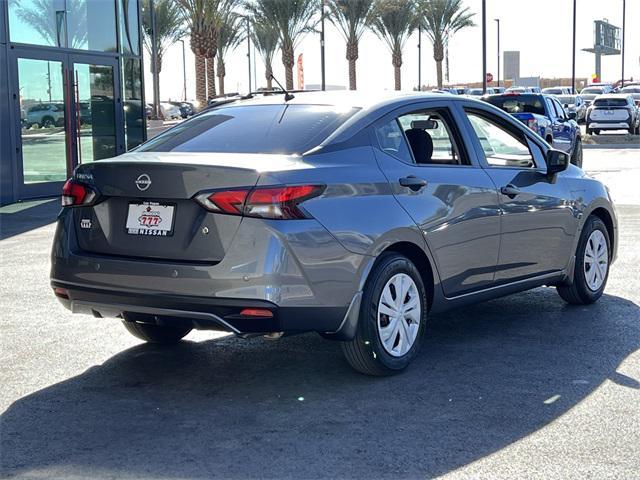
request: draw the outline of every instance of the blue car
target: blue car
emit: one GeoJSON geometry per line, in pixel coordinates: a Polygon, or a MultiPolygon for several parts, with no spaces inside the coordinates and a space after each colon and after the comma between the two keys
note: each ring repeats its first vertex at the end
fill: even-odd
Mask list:
{"type": "Polygon", "coordinates": [[[522,94],[514,92],[509,92],[501,95],[491,95],[483,97],[483,100],[510,114],[519,120],[547,141],[550,145],[571,155],[571,163],[579,167],[582,167],[582,145],[580,131],[578,124],[575,120],[575,112],[567,113],[557,99],[550,95],[531,93],[522,94]]]}

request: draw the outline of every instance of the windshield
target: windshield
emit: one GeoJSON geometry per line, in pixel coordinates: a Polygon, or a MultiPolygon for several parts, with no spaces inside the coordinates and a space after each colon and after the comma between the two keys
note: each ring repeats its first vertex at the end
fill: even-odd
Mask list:
{"type": "Polygon", "coordinates": [[[567,95],[563,95],[557,97],[559,101],[563,104],[567,104],[571,105],[575,104],[576,100],[574,99],[576,98],[575,96],[567,95]]]}
{"type": "Polygon", "coordinates": [[[586,88],[581,91],[581,94],[602,94],[604,91],[604,89],[599,87],[590,87],[586,88]]]}
{"type": "Polygon", "coordinates": [[[523,95],[503,95],[490,97],[485,100],[492,104],[510,114],[523,113],[530,113],[542,115],[545,115],[545,111],[542,99],[542,97],[537,95],[523,95]]]}
{"type": "Polygon", "coordinates": [[[605,107],[623,107],[628,105],[626,98],[601,98],[594,101],[594,106],[605,107]]]}
{"type": "Polygon", "coordinates": [[[262,105],[232,106],[213,109],[194,117],[141,145],[136,151],[165,152],[214,152],[282,154],[301,154],[318,145],[359,109],[353,108],[339,109],[334,106],[304,105],[262,105]]]}

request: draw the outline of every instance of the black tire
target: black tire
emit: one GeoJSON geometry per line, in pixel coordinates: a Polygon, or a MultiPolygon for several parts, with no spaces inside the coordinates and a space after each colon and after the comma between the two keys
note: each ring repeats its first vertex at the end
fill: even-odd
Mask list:
{"type": "Polygon", "coordinates": [[[591,215],[585,223],[577,246],[574,273],[573,285],[558,285],[556,288],[560,297],[568,303],[574,305],[585,305],[594,303],[600,298],[606,286],[609,272],[611,257],[611,245],[609,235],[606,226],[600,218],[593,215],[591,215]],[[589,237],[596,230],[600,230],[603,234],[606,241],[608,254],[608,259],[606,275],[602,284],[598,290],[591,290],[587,284],[585,276],[584,261],[585,251],[589,237]]]}
{"type": "Polygon", "coordinates": [[[162,344],[168,345],[177,343],[191,331],[191,328],[186,328],[163,326],[135,322],[123,321],[122,323],[128,332],[134,336],[149,343],[162,344]]]}
{"type": "Polygon", "coordinates": [[[586,128],[586,134],[588,135],[592,135],[592,130],[588,128],[586,128]]]}
{"type": "Polygon", "coordinates": [[[601,131],[600,129],[595,129],[591,131],[594,132],[592,133],[598,135],[602,132],[601,131]]]}
{"type": "Polygon", "coordinates": [[[583,151],[582,142],[579,136],[576,139],[576,143],[573,150],[571,158],[571,163],[576,166],[582,168],[583,155],[583,151]]]}
{"type": "Polygon", "coordinates": [[[375,376],[383,376],[395,374],[405,369],[419,351],[423,340],[427,316],[427,294],[420,274],[412,262],[402,255],[394,253],[388,253],[382,255],[374,267],[364,289],[356,335],[353,340],[341,343],[342,349],[348,363],[357,371],[364,374],[375,376]],[[389,280],[398,273],[403,273],[412,278],[417,290],[421,309],[420,322],[417,335],[411,348],[402,356],[393,356],[389,354],[383,345],[378,332],[378,304],[384,288],[389,280]]]}
{"type": "Polygon", "coordinates": [[[547,136],[545,139],[549,146],[553,147],[553,137],[551,136],[547,136]]]}
{"type": "Polygon", "coordinates": [[[42,119],[41,124],[42,128],[49,128],[55,126],[55,122],[53,118],[49,116],[47,116],[42,119]]]}

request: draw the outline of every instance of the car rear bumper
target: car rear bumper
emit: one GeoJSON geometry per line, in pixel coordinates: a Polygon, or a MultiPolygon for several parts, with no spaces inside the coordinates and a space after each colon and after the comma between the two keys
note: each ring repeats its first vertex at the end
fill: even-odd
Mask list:
{"type": "Polygon", "coordinates": [[[593,121],[588,123],[588,128],[591,129],[609,130],[626,129],[630,128],[630,121],[621,121],[609,122],[603,121],[593,122],[593,121]]]}
{"type": "Polygon", "coordinates": [[[137,317],[137,321],[187,324],[194,328],[225,330],[241,335],[255,333],[317,331],[323,333],[336,332],[340,327],[350,306],[360,290],[361,273],[371,258],[347,250],[315,220],[287,221],[271,221],[247,218],[243,220],[221,261],[215,263],[176,261],[91,253],[80,249],[74,226],[74,216],[63,210],[58,222],[51,257],[51,286],[65,290],[67,298],[58,297],[66,307],[75,312],[89,313],[99,317],[137,317]],[[270,318],[243,318],[239,313],[244,308],[262,308],[274,313],[270,318]]]}
{"type": "Polygon", "coordinates": [[[116,317],[126,320],[168,326],[186,327],[204,330],[215,330],[228,332],[243,336],[281,332],[293,333],[311,331],[323,333],[333,333],[340,329],[349,307],[280,307],[268,301],[249,299],[191,297],[175,295],[155,295],[89,288],[52,280],[51,284],[59,301],[73,313],[90,314],[97,318],[116,317]],[[245,309],[257,309],[270,312],[272,316],[253,316],[240,314],[245,309]]]}

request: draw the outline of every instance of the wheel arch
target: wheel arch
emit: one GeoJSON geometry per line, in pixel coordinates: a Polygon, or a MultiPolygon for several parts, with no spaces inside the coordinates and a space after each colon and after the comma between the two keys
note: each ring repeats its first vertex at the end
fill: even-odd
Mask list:
{"type": "Polygon", "coordinates": [[[615,258],[616,253],[617,238],[616,236],[617,234],[613,218],[611,214],[605,207],[599,206],[590,212],[590,215],[593,215],[599,218],[605,225],[609,236],[610,246],[612,250],[611,258],[615,258]]]}

